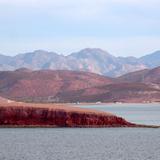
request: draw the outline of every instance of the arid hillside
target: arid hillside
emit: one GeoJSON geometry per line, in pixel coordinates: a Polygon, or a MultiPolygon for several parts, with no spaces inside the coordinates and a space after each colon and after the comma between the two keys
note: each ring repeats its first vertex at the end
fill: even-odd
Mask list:
{"type": "Polygon", "coordinates": [[[118,78],[111,78],[87,72],[68,71],[62,70],[56,71],[50,70],[46,70],[32,71],[24,68],[14,71],[4,71],[0,72],[0,96],[14,100],[18,101],[44,103],[52,103],[50,102],[59,103],[94,102],[156,102],[160,102],[160,88],[159,73],[160,68],[156,68],[151,70],[144,70],[136,72],[131,73],[118,78]]]}
{"type": "Polygon", "coordinates": [[[129,73],[122,76],[118,78],[119,80],[128,82],[147,83],[160,84],[160,67],[156,67],[158,68],[151,69],[147,69],[134,72],[129,73]]]}
{"type": "Polygon", "coordinates": [[[32,101],[42,101],[44,100],[50,102],[59,102],[59,98],[60,97],[56,96],[64,92],[70,93],[75,91],[76,92],[80,90],[97,86],[101,86],[114,83],[115,81],[114,79],[87,72],[68,71],[58,70],[60,71],[45,70],[37,71],[33,71],[25,69],[18,69],[20,70],[12,71],[4,71],[0,72],[0,94],[3,98],[4,97],[17,100],[32,101]]]}

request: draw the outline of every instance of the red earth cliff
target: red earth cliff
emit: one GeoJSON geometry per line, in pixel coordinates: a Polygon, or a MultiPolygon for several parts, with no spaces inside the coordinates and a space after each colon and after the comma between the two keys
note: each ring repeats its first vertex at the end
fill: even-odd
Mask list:
{"type": "Polygon", "coordinates": [[[14,102],[4,103],[4,102],[0,104],[0,126],[4,127],[11,126],[15,127],[13,126],[19,127],[17,126],[27,127],[31,126],[32,127],[64,127],[134,127],[137,125],[128,122],[122,118],[117,116],[110,113],[93,110],[86,109],[82,109],[77,107],[73,107],[61,105],[46,104],[48,105],[40,104],[34,104],[18,103],[14,102]]]}

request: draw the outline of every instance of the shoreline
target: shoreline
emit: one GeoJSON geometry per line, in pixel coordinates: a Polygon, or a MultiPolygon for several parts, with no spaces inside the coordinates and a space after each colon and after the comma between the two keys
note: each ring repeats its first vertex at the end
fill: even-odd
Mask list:
{"type": "Polygon", "coordinates": [[[71,126],[73,127],[65,126],[61,127],[56,125],[0,125],[0,129],[7,128],[76,128],[74,129],[79,128],[134,128],[132,129],[137,128],[151,128],[156,129],[160,128],[160,126],[152,125],[146,125],[136,124],[136,126],[128,126],[130,127],[125,126],[121,126],[105,125],[96,125],[98,126],[85,125],[71,126]]]}
{"type": "Polygon", "coordinates": [[[82,103],[77,103],[79,104],[73,103],[65,103],[73,106],[77,106],[90,105],[98,105],[96,106],[101,105],[119,105],[123,104],[121,105],[126,104],[124,105],[130,104],[132,104],[135,105],[133,104],[138,105],[136,104],[141,105],[148,105],[146,104],[150,105],[148,104],[160,105],[160,102],[145,103],[135,102],[131,103],[127,103],[126,101],[126,103],[122,102],[112,103],[102,103],[104,102],[98,103],[89,103],[86,102],[82,103]]]}

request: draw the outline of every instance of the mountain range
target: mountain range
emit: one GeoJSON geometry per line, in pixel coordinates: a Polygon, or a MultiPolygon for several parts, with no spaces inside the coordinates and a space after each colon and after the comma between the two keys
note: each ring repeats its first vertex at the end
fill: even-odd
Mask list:
{"type": "Polygon", "coordinates": [[[41,50],[37,50],[33,52],[21,54],[19,54],[15,56],[6,56],[1,54],[0,57],[0,69],[1,71],[10,70],[15,70],[21,68],[26,68],[34,70],[44,70],[48,69],[57,70],[63,70],[84,71],[91,72],[107,76],[113,77],[117,77],[127,73],[140,70],[153,68],[159,66],[160,66],[160,51],[155,52],[139,58],[133,57],[116,57],[101,49],[95,48],[87,48],[77,52],[73,53],[67,56],[61,55],[58,54],[54,52],[50,52],[41,50]]]}
{"type": "Polygon", "coordinates": [[[55,70],[42,70],[34,71],[24,68],[13,71],[0,71],[0,96],[6,98],[13,100],[19,101],[32,102],[36,102],[40,103],[45,102],[67,103],[74,102],[120,102],[160,102],[160,67],[152,69],[147,69],[126,74],[117,78],[112,78],[92,73],[81,71],[55,70]]]}

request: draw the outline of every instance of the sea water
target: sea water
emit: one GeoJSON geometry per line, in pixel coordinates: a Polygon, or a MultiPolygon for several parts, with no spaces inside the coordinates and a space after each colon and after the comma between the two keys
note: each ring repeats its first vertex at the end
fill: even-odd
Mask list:
{"type": "Polygon", "coordinates": [[[75,129],[71,128],[57,128],[51,129],[41,128],[36,128],[34,129],[0,129],[0,160],[160,160],[160,129],[132,128],[94,128],[79,128],[75,129]]]}
{"type": "Polygon", "coordinates": [[[103,104],[99,105],[79,105],[79,107],[83,108],[87,108],[99,110],[113,113],[117,115],[122,117],[131,122],[142,124],[155,125],[160,125],[160,104],[103,104]]]}

